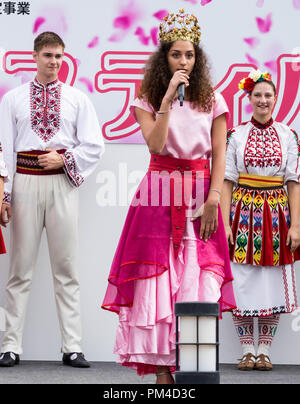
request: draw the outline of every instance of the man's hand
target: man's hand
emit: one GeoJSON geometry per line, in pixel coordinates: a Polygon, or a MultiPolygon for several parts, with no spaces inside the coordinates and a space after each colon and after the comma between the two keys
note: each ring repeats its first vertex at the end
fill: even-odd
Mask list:
{"type": "Polygon", "coordinates": [[[46,170],[53,170],[58,169],[64,166],[64,162],[62,156],[58,153],[57,153],[55,149],[50,149],[50,148],[45,150],[49,153],[38,156],[38,164],[46,170]]]}
{"type": "Polygon", "coordinates": [[[11,216],[11,206],[9,204],[3,203],[1,209],[0,223],[4,228],[9,223],[11,216]]]}

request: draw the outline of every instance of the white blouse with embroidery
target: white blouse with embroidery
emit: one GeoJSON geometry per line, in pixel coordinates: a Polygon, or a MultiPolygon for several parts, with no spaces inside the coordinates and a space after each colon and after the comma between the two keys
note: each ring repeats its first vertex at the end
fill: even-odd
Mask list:
{"type": "Polygon", "coordinates": [[[288,181],[293,181],[300,182],[300,143],[296,132],[284,124],[271,120],[263,126],[253,119],[246,123],[229,130],[227,137],[227,144],[226,163],[225,178],[237,184],[240,173],[245,173],[268,176],[277,176],[284,177],[284,184],[288,181]]]}
{"type": "Polygon", "coordinates": [[[62,149],[66,150],[62,156],[64,160],[64,170],[71,185],[78,188],[85,179],[94,169],[104,151],[104,143],[96,113],[92,104],[86,95],[77,89],[62,83],[57,80],[44,86],[36,80],[18,87],[5,94],[0,105],[0,120],[1,124],[0,135],[3,146],[4,159],[7,165],[10,179],[5,185],[5,194],[4,201],[10,202],[14,174],[16,169],[16,161],[15,154],[22,151],[43,150],[47,148],[62,149]]]}

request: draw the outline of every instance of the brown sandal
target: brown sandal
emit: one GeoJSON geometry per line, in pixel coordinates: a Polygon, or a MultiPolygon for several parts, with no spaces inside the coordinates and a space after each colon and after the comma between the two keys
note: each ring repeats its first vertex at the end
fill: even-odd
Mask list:
{"type": "Polygon", "coordinates": [[[255,365],[256,358],[255,357],[252,353],[247,353],[249,354],[245,354],[240,361],[237,367],[240,370],[245,371],[249,371],[254,369],[255,365]]]}
{"type": "Polygon", "coordinates": [[[256,358],[255,369],[263,371],[269,371],[273,369],[272,363],[271,362],[269,356],[262,354],[261,354],[256,358]]]}

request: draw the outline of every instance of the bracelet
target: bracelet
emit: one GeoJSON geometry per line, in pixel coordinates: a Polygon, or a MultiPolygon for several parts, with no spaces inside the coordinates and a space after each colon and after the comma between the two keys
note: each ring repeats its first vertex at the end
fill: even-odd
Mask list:
{"type": "Polygon", "coordinates": [[[210,191],[214,191],[217,192],[221,197],[221,192],[218,190],[214,188],[210,188],[210,191]]]}
{"type": "Polygon", "coordinates": [[[164,114],[170,112],[170,110],[166,110],[168,111],[157,111],[157,114],[164,114]]]}

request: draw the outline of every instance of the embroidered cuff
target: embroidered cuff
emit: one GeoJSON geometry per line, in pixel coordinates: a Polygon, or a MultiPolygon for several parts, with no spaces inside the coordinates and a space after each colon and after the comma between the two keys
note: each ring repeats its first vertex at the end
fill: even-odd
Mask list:
{"type": "Polygon", "coordinates": [[[3,201],[4,202],[2,203],[11,204],[11,193],[5,192],[4,191],[3,201]]]}
{"type": "Polygon", "coordinates": [[[80,175],[77,168],[75,159],[73,153],[70,151],[66,151],[62,156],[65,165],[64,166],[64,170],[67,177],[72,186],[77,187],[79,187],[84,181],[84,179],[82,175],[80,175]]]}

